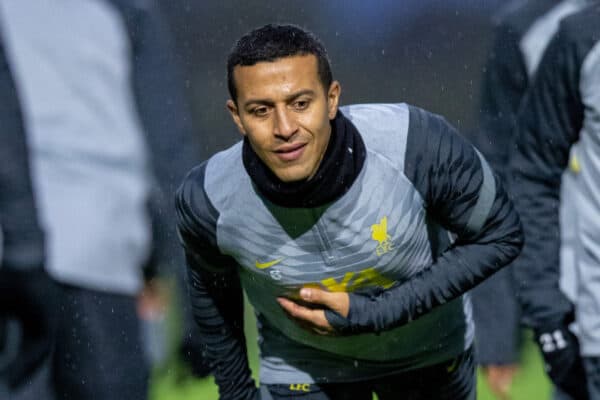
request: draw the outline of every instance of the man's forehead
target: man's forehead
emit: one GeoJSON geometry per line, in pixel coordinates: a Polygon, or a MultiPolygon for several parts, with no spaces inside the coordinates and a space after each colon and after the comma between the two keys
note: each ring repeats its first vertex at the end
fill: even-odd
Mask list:
{"type": "Polygon", "coordinates": [[[236,66],[234,69],[234,79],[238,91],[238,95],[245,97],[253,97],[265,92],[275,90],[283,94],[290,93],[320,84],[318,74],[316,57],[312,55],[304,56],[293,56],[281,58],[271,61],[260,62],[251,66],[236,66]]]}
{"type": "Polygon", "coordinates": [[[318,65],[317,58],[311,54],[306,55],[296,55],[278,58],[271,61],[261,61],[251,65],[236,65],[233,70],[234,77],[239,78],[243,78],[249,75],[271,75],[289,72],[297,73],[302,71],[306,74],[311,72],[311,70],[318,74],[318,65]]]}

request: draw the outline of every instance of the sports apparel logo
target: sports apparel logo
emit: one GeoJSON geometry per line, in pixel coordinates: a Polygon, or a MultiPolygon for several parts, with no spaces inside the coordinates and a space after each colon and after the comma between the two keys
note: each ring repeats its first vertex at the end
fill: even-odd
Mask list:
{"type": "Polygon", "coordinates": [[[280,263],[285,258],[281,258],[279,259],[263,263],[261,263],[257,260],[256,259],[255,264],[256,268],[261,269],[266,269],[280,263]]]}
{"type": "Polygon", "coordinates": [[[390,236],[388,235],[387,230],[387,216],[385,216],[380,220],[379,224],[374,224],[371,226],[372,238],[373,240],[379,242],[376,249],[376,253],[379,257],[389,252],[394,249],[394,246],[390,236]]]}
{"type": "Polygon", "coordinates": [[[454,358],[450,364],[446,366],[446,371],[449,373],[453,373],[456,369],[459,363],[458,364],[459,359],[458,358],[454,358]]]}
{"type": "Polygon", "coordinates": [[[289,388],[291,391],[295,391],[310,392],[310,389],[311,385],[309,384],[290,384],[289,388]]]}

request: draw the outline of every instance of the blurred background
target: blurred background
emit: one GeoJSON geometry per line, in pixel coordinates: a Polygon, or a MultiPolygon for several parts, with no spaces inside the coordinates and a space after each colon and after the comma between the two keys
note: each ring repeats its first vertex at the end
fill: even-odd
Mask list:
{"type": "Polygon", "coordinates": [[[240,139],[223,106],[228,97],[225,78],[226,57],[235,40],[254,27],[273,22],[294,23],[312,31],[321,38],[329,52],[335,79],[342,83],[342,103],[347,104],[366,102],[409,102],[445,116],[464,133],[473,130],[482,68],[491,38],[491,15],[505,2],[497,0],[406,0],[402,1],[378,0],[367,2],[358,0],[302,1],[210,1],[172,0],[161,5],[170,23],[179,59],[186,72],[189,97],[192,103],[196,125],[199,130],[203,159],[240,139]]]}

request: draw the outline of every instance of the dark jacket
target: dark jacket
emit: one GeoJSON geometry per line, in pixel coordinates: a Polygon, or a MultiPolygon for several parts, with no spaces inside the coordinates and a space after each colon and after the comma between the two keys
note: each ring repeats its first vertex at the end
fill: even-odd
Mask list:
{"type": "MultiPolygon", "coordinates": [[[[509,2],[496,17],[493,43],[489,52],[483,75],[478,132],[474,142],[506,184],[509,180],[508,161],[516,143],[515,127],[518,110],[524,95],[532,80],[544,50],[558,28],[560,20],[582,8],[585,4],[572,0],[528,0],[509,2]]],[[[477,359],[480,364],[503,364],[519,362],[520,322],[520,315],[515,286],[512,275],[512,267],[509,266],[473,290],[474,317],[476,328],[477,359]]]]}
{"type": "Polygon", "coordinates": [[[600,17],[600,4],[596,3],[588,8],[563,20],[559,31],[550,44],[540,64],[536,78],[524,100],[518,118],[517,147],[511,160],[511,170],[515,180],[512,186],[516,203],[522,218],[527,241],[522,254],[515,263],[514,268],[525,323],[534,328],[563,322],[573,310],[573,305],[559,289],[559,199],[561,176],[568,163],[571,146],[576,142],[580,168],[575,189],[577,219],[566,223],[576,224],[578,244],[577,253],[578,290],[577,319],[581,332],[582,354],[600,352],[600,340],[597,325],[600,314],[597,288],[600,254],[600,232],[598,192],[600,179],[600,101],[600,26],[597,22],[600,17]]]}

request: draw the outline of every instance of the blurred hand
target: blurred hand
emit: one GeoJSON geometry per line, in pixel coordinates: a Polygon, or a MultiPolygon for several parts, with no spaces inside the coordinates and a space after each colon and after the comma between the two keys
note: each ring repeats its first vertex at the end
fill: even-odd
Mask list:
{"type": "Polygon", "coordinates": [[[0,373],[8,382],[11,387],[19,386],[31,375],[34,370],[41,366],[53,348],[55,330],[57,325],[58,307],[60,299],[60,292],[56,283],[41,267],[30,270],[19,270],[2,267],[0,271],[0,313],[4,316],[17,321],[21,332],[20,346],[14,361],[7,360],[0,373]]]}
{"type": "Polygon", "coordinates": [[[515,375],[518,370],[518,364],[508,364],[506,365],[488,365],[483,367],[483,371],[484,377],[492,393],[500,400],[510,400],[510,396],[509,392],[515,375]]]}
{"type": "Polygon", "coordinates": [[[330,324],[325,315],[325,309],[330,309],[345,318],[348,314],[349,310],[349,295],[344,292],[330,292],[315,288],[304,288],[300,290],[300,301],[295,301],[281,297],[277,299],[282,308],[303,327],[315,333],[323,335],[333,335],[337,332],[330,324]]]}
{"type": "Polygon", "coordinates": [[[162,318],[166,312],[170,301],[172,289],[167,281],[155,278],[148,281],[146,281],[142,290],[138,295],[137,300],[137,312],[139,317],[145,320],[153,320],[162,318]]]}
{"type": "Polygon", "coordinates": [[[588,400],[586,376],[579,350],[579,344],[577,338],[568,328],[568,323],[553,326],[541,327],[535,330],[534,334],[542,353],[544,360],[546,372],[554,384],[566,393],[572,396],[574,400],[588,400]]]}

